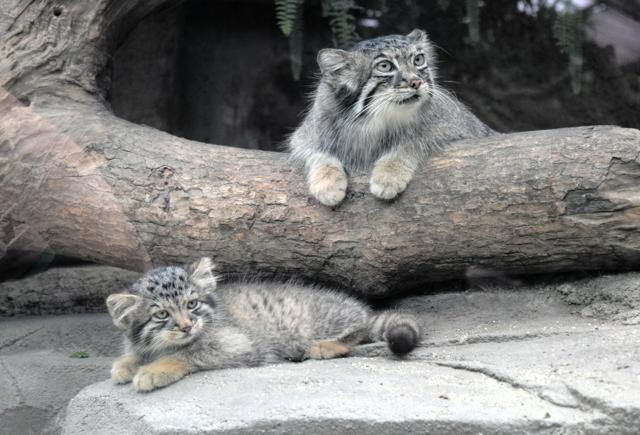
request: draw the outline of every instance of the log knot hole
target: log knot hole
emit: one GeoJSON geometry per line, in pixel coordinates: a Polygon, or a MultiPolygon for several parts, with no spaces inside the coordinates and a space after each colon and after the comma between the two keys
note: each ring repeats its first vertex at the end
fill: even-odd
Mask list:
{"type": "Polygon", "coordinates": [[[159,185],[160,184],[164,186],[168,186],[170,181],[174,174],[174,170],[169,166],[163,165],[153,170],[152,177],[156,178],[160,181],[159,185]]]}
{"type": "Polygon", "coordinates": [[[174,174],[174,169],[166,165],[164,165],[154,169],[151,174],[151,177],[157,180],[155,188],[159,192],[152,201],[153,204],[160,207],[165,213],[169,213],[171,206],[170,194],[174,187],[172,182],[170,186],[170,182],[174,174]]]}
{"type": "Polygon", "coordinates": [[[626,161],[619,158],[613,157],[607,170],[606,176],[596,187],[574,189],[568,192],[563,199],[565,204],[565,215],[579,215],[617,212],[633,208],[640,207],[640,169],[640,163],[634,160],[626,161]]]}

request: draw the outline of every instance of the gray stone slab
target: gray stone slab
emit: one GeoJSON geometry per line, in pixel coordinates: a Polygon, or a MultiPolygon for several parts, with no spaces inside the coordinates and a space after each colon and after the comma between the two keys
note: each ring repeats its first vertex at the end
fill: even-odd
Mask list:
{"type": "Polygon", "coordinates": [[[384,354],[376,358],[355,358],[199,373],[165,389],[148,394],[137,394],[128,386],[113,386],[108,380],[88,387],[72,400],[67,411],[64,434],[98,433],[205,434],[230,433],[492,433],[636,433],[640,427],[640,371],[638,343],[640,328],[616,326],[611,328],[516,341],[434,346],[420,350],[409,360],[401,361],[384,354]]]}
{"type": "Polygon", "coordinates": [[[60,411],[65,409],[67,402],[85,386],[109,376],[109,369],[113,358],[120,352],[121,338],[112,326],[108,315],[84,315],[11,318],[0,321],[0,390],[2,399],[0,403],[0,434],[41,434],[60,433],[57,417],[60,411]],[[72,358],[72,353],[81,351],[87,354],[89,358],[72,358]]]}
{"type": "Polygon", "coordinates": [[[472,433],[487,431],[494,433],[525,433],[532,430],[549,429],[562,424],[575,427],[604,417],[598,412],[583,412],[579,409],[559,407],[525,391],[488,377],[419,361],[398,362],[381,359],[350,358],[341,360],[280,365],[255,369],[239,369],[197,374],[169,388],[145,395],[138,394],[126,387],[115,388],[107,381],[88,387],[72,400],[68,409],[65,434],[84,434],[89,429],[95,434],[176,433],[210,434],[231,432],[250,433],[367,433],[374,429],[379,433],[438,433],[443,430],[453,433],[472,433]]]}

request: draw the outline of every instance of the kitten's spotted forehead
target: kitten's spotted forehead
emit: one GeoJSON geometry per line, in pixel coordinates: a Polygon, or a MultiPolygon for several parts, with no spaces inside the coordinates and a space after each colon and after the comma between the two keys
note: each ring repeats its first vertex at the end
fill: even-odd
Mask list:
{"type": "Polygon", "coordinates": [[[187,272],[183,268],[177,267],[167,267],[154,270],[148,273],[137,282],[134,286],[134,290],[145,296],[153,298],[161,298],[166,299],[178,297],[187,291],[189,287],[187,272]]]}
{"type": "Polygon", "coordinates": [[[404,35],[388,35],[372,39],[362,41],[355,45],[350,51],[359,51],[367,53],[376,52],[386,50],[401,50],[416,44],[415,41],[404,35]]]}

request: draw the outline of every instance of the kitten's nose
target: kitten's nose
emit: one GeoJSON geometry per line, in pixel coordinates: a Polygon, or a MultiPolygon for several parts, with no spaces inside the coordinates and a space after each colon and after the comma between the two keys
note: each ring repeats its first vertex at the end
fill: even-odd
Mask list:
{"type": "Polygon", "coordinates": [[[409,82],[409,86],[414,89],[416,90],[419,89],[423,82],[419,79],[411,79],[409,82]]]}
{"type": "Polygon", "coordinates": [[[190,323],[182,325],[181,324],[180,329],[181,331],[186,333],[190,331],[192,328],[192,324],[190,323]]]}

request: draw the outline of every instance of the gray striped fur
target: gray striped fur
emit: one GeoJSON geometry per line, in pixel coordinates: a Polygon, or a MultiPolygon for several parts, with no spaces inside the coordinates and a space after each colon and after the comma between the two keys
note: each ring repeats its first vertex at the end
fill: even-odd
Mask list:
{"type": "Polygon", "coordinates": [[[304,163],[311,194],[324,204],[332,207],[343,200],[347,186],[347,174],[354,170],[371,168],[370,188],[372,193],[382,199],[392,199],[404,190],[420,162],[452,141],[466,138],[487,136],[493,131],[479,120],[451,94],[437,83],[434,48],[424,31],[415,30],[408,35],[391,35],[363,41],[350,50],[322,49],[317,56],[322,75],[313,96],[313,102],[303,122],[291,136],[288,143],[292,159],[304,163]],[[381,65],[386,61],[391,71],[381,71],[381,65]]]}
{"type": "Polygon", "coordinates": [[[155,270],[142,277],[133,287],[131,292],[111,295],[106,302],[115,325],[124,331],[127,354],[114,363],[112,377],[118,384],[133,380],[138,391],[146,391],[169,384],[194,371],[269,364],[287,361],[301,361],[311,358],[320,359],[344,356],[356,345],[373,341],[387,341],[391,350],[397,353],[407,353],[417,345],[421,335],[419,326],[411,316],[393,311],[377,313],[356,299],[335,291],[293,283],[241,282],[218,287],[209,258],[204,258],[187,268],[169,267],[155,270]],[[393,346],[400,339],[402,346],[393,346]]]}

